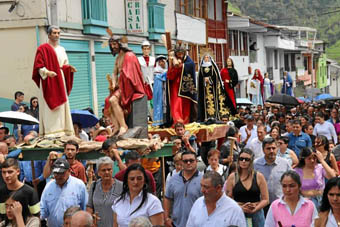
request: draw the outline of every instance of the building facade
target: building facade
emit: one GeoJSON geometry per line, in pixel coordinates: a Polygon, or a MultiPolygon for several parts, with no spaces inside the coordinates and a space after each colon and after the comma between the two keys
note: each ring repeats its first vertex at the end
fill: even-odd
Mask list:
{"type": "Polygon", "coordinates": [[[12,5],[10,1],[0,2],[0,36],[2,40],[0,48],[7,54],[0,55],[0,61],[2,65],[1,78],[6,79],[6,83],[0,84],[1,110],[8,110],[13,99],[14,92],[21,89],[25,94],[25,102],[32,96],[37,96],[38,90],[31,78],[35,52],[38,46],[47,41],[47,26],[52,25],[59,25],[61,29],[60,44],[65,48],[68,55],[70,64],[75,66],[78,71],[75,75],[73,88],[69,98],[71,109],[80,109],[90,107],[100,116],[105,97],[108,95],[108,84],[106,80],[106,74],[112,74],[115,59],[111,54],[107,42],[110,36],[105,32],[108,27],[117,35],[126,35],[129,41],[129,46],[136,55],[142,55],[141,44],[144,40],[149,40],[152,45],[152,55],[166,55],[167,51],[160,39],[160,35],[164,33],[166,29],[175,35],[175,21],[173,17],[175,3],[171,0],[130,0],[118,1],[96,0],[67,0],[63,1],[53,0],[49,1],[39,0],[27,0],[18,2],[12,12],[8,12],[8,8],[12,5]]]}

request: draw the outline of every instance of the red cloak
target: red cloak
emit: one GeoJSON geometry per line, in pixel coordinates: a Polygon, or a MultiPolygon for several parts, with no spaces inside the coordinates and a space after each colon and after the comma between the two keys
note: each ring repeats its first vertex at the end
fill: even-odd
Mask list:
{"type": "Polygon", "coordinates": [[[138,59],[135,54],[128,50],[125,54],[122,68],[119,73],[118,83],[119,85],[119,91],[110,92],[109,96],[105,98],[105,102],[104,113],[107,113],[110,107],[110,99],[113,94],[120,98],[120,104],[124,110],[127,110],[129,114],[131,110],[131,104],[134,100],[139,99],[144,97],[145,93],[142,70],[141,71],[138,59]]]}
{"type": "MultiPolygon", "coordinates": [[[[65,103],[67,100],[64,84],[58,60],[56,53],[51,45],[46,43],[39,46],[36,53],[33,70],[32,78],[40,89],[40,80],[42,81],[42,85],[43,95],[48,107],[52,110],[65,103]],[[45,67],[47,70],[55,72],[57,75],[54,77],[48,77],[43,81],[39,73],[39,69],[45,67]]],[[[71,68],[69,65],[65,65],[61,68],[64,74],[67,93],[69,95],[71,91],[73,83],[73,72],[71,72],[71,68]]]]}
{"type": "MultiPolygon", "coordinates": [[[[118,83],[119,83],[120,96],[120,103],[123,109],[130,112],[131,108],[131,104],[133,101],[144,97],[145,93],[144,83],[143,81],[143,77],[137,57],[130,51],[125,53],[123,64],[121,69],[118,83]]],[[[105,103],[105,109],[109,108],[109,99],[112,94],[106,98],[105,103]]]]}
{"type": "Polygon", "coordinates": [[[228,68],[223,68],[220,73],[222,81],[223,81],[224,85],[225,92],[226,92],[231,101],[234,108],[235,111],[236,109],[236,102],[235,93],[234,89],[230,83],[231,83],[232,79],[229,73],[228,68]],[[224,82],[227,80],[230,82],[228,83],[224,82]]]}

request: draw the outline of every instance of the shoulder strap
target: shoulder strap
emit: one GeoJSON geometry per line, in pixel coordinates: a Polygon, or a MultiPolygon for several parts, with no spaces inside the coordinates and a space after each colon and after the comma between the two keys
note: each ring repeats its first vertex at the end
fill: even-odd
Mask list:
{"type": "MultiPolygon", "coordinates": [[[[94,192],[96,187],[97,181],[94,181],[92,185],[92,204],[93,204],[94,192]]],[[[95,213],[95,211],[94,204],[92,208],[93,209],[93,213],[95,213]]]]}
{"type": "Polygon", "coordinates": [[[235,171],[235,186],[237,184],[239,180],[239,176],[237,171],[235,171]]]}

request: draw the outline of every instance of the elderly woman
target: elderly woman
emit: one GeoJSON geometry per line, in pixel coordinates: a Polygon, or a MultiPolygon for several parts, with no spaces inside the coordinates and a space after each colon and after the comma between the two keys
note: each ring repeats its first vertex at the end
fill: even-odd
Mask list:
{"type": "Polygon", "coordinates": [[[86,210],[93,215],[94,213],[99,217],[97,221],[97,226],[100,227],[113,226],[113,216],[111,208],[113,204],[115,199],[119,197],[123,190],[123,183],[112,177],[113,171],[113,161],[108,157],[103,157],[98,160],[98,174],[100,177],[100,179],[94,182],[91,187],[89,193],[89,197],[87,206],[86,210]]]}
{"type": "Polygon", "coordinates": [[[320,219],[317,219],[315,223],[315,227],[336,227],[340,226],[340,178],[338,177],[339,178],[334,178],[330,179],[327,183],[324,191],[320,209],[319,218],[320,219]]]}
{"type": "Polygon", "coordinates": [[[335,177],[335,173],[331,167],[326,163],[321,152],[317,151],[315,152],[310,148],[302,148],[300,154],[300,158],[299,163],[295,171],[299,174],[302,184],[301,188],[301,192],[304,197],[309,198],[313,201],[317,209],[319,205],[325,184],[325,180],[330,178],[335,177]],[[316,161],[318,160],[320,164],[316,161]]]}
{"type": "Polygon", "coordinates": [[[148,178],[143,167],[139,164],[133,164],[128,167],[124,176],[123,191],[120,197],[116,199],[112,207],[114,214],[114,227],[128,227],[129,222],[136,217],[141,216],[148,217],[153,225],[164,225],[164,217],[163,215],[164,211],[161,203],[157,197],[148,192],[148,178]]]}
{"type": "Polygon", "coordinates": [[[223,177],[223,181],[227,180],[226,179],[226,178],[228,167],[221,164],[219,164],[220,155],[220,151],[216,150],[218,149],[213,149],[208,152],[208,160],[209,166],[204,170],[207,171],[213,171],[217,172],[223,177]]]}
{"type": "Polygon", "coordinates": [[[265,179],[262,173],[255,171],[253,167],[254,153],[249,149],[245,148],[240,151],[238,158],[237,167],[236,172],[231,174],[228,178],[227,183],[227,187],[226,194],[230,197],[234,199],[241,207],[244,212],[247,219],[250,219],[253,227],[264,227],[264,215],[263,208],[268,205],[269,198],[266,180],[265,179]]]}
{"type": "Polygon", "coordinates": [[[274,201],[271,205],[266,216],[265,227],[293,226],[300,227],[308,227],[313,226],[315,219],[319,216],[313,202],[307,199],[303,198],[300,194],[301,183],[299,175],[295,171],[289,170],[282,175],[280,180],[282,188],[283,193],[283,197],[274,201]]]}

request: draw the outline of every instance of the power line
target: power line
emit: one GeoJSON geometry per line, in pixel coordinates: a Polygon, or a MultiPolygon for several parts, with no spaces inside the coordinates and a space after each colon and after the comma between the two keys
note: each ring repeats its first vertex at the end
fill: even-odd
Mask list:
{"type": "Polygon", "coordinates": [[[340,10],[334,10],[336,11],[331,11],[319,14],[322,15],[326,15],[338,12],[340,12],[340,10]]]}

